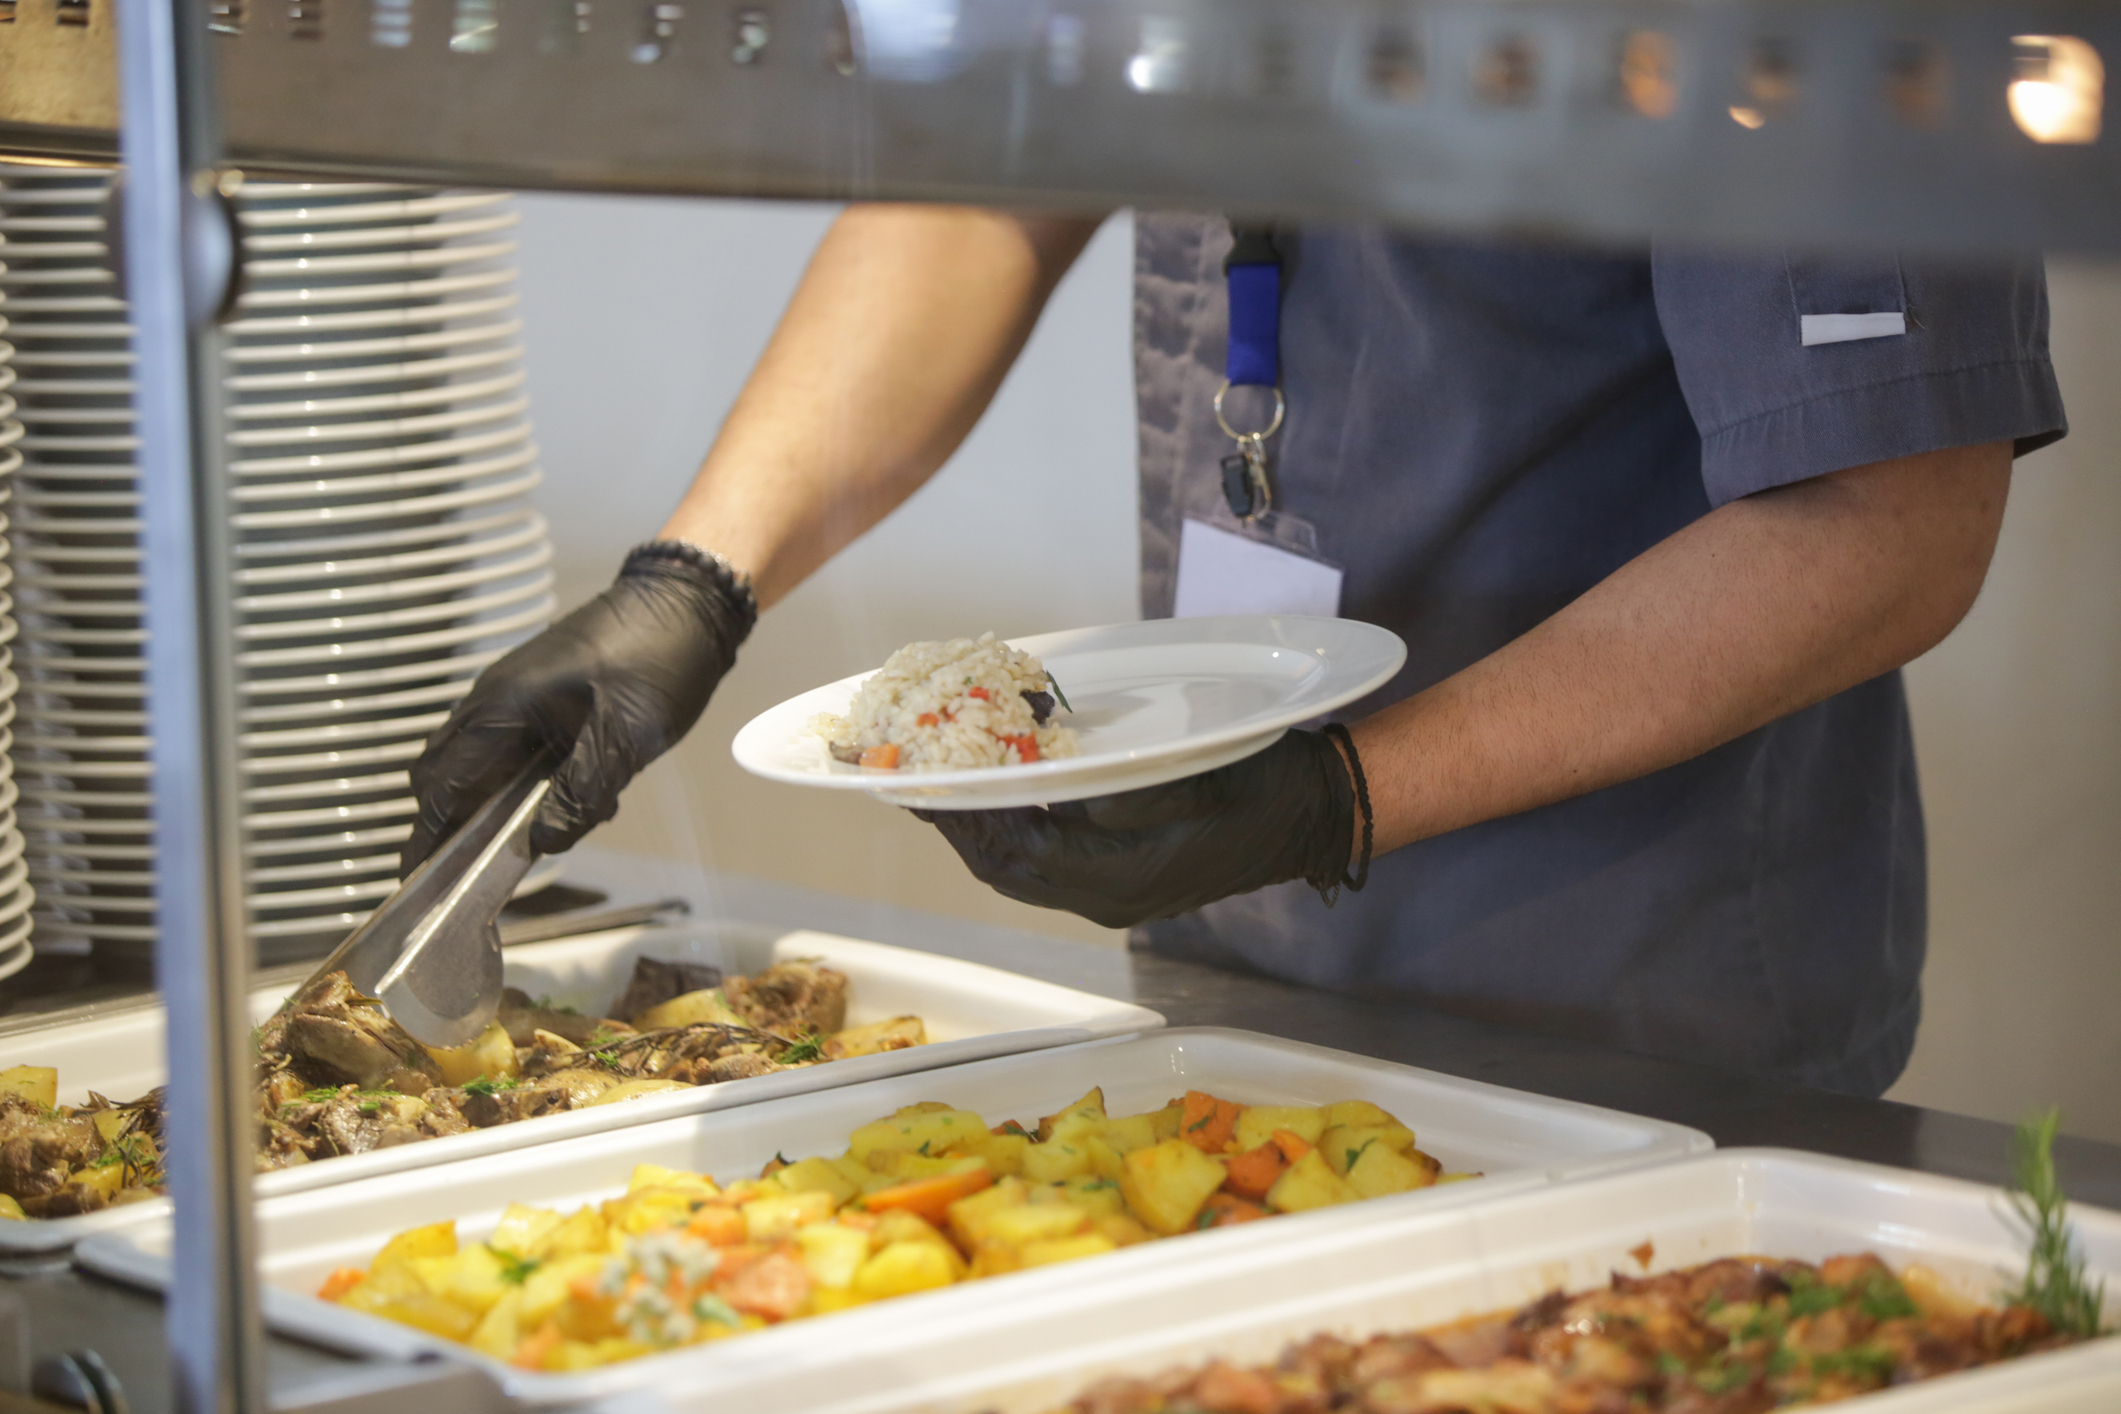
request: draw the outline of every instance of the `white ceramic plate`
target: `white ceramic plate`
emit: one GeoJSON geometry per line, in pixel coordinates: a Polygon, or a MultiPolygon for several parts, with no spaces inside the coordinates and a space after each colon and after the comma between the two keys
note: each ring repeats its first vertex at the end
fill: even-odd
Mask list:
{"type": "Polygon", "coordinates": [[[866,673],[791,698],[750,721],[731,743],[736,761],[753,773],[787,783],[870,793],[895,803],[938,809],[988,809],[1010,804],[1058,802],[1128,790],[1211,768],[1198,762],[1225,751],[1216,765],[1266,747],[1286,728],[1321,715],[1383,685],[1403,664],[1406,646],[1390,631],[1353,620],[1298,616],[1232,616],[1178,620],[1154,620],[1011,639],[1012,645],[1039,657],[1075,707],[1058,720],[1080,732],[1080,755],[1011,767],[915,773],[866,769],[835,762],[808,724],[819,713],[844,713],[866,673]]]}

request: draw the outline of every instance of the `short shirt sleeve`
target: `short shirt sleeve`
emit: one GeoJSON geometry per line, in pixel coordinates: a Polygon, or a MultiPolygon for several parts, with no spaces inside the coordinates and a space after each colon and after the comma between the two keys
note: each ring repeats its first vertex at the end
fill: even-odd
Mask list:
{"type": "Polygon", "coordinates": [[[1657,250],[1652,261],[1656,306],[1685,397],[1702,440],[1702,476],[1712,505],[1868,462],[2011,438],[2019,455],[2063,437],[2067,424],[2048,352],[2048,311],[2044,273],[2038,258],[2005,264],[1923,261],[1888,254],[1839,258],[1707,255],[1657,250]]]}

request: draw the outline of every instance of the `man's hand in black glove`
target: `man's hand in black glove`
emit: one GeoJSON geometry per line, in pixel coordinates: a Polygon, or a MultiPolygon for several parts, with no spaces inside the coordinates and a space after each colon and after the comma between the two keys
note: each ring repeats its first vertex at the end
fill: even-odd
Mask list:
{"type": "Polygon", "coordinates": [[[1039,808],[971,812],[915,811],[938,828],[980,880],[1018,901],[1073,912],[1107,927],[1122,927],[1185,913],[1219,899],[1301,877],[1330,899],[1347,877],[1356,836],[1356,789],[1341,751],[1324,732],[1291,731],[1266,750],[1205,774],[1121,794],[1039,808]]]}
{"type": "Polygon", "coordinates": [[[757,617],[752,592],[714,558],[678,542],[651,542],[630,554],[610,587],[489,667],[435,735],[410,773],[419,813],[401,856],[401,872],[409,872],[526,764],[547,749],[560,758],[549,794],[533,824],[529,844],[540,853],[561,853],[616,812],[619,794],[637,772],[676,742],[697,720],[757,617]]]}

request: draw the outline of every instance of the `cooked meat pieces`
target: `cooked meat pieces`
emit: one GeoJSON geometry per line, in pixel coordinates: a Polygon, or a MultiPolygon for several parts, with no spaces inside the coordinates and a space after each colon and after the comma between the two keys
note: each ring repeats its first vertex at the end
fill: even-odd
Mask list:
{"type": "Polygon", "coordinates": [[[104,1142],[92,1119],[56,1115],[27,1098],[11,1092],[0,1092],[0,1192],[17,1199],[27,1212],[42,1206],[65,1188],[71,1172],[95,1161],[104,1151],[104,1142]]]}
{"type": "Polygon", "coordinates": [[[1821,1264],[1730,1259],[1641,1279],[1616,1274],[1608,1289],[1571,1295],[1555,1291],[1513,1314],[1472,1319],[1428,1331],[1374,1336],[1358,1345],[1327,1335],[1288,1347],[1273,1367],[1244,1368],[1222,1363],[1101,1381],[1072,1401],[1071,1414],[1330,1414],[1649,1414],[1758,1414],[1795,1404],[1825,1402],[2066,1343],[2032,1309],[1924,1310],[1881,1262],[1866,1253],[1821,1264]]]}
{"type": "Polygon", "coordinates": [[[350,1084],[369,1090],[388,1086],[417,1095],[440,1078],[434,1064],[422,1048],[384,1013],[379,1003],[358,993],[340,972],[322,978],[290,1008],[276,1015],[260,1032],[260,1051],[265,1055],[284,1054],[293,1072],[317,1087],[350,1084]]]}
{"type": "Polygon", "coordinates": [[[561,1037],[577,1047],[587,1046],[597,1039],[600,1032],[607,1036],[632,1034],[632,1028],[609,1019],[586,1016],[574,1011],[539,1006],[518,990],[511,988],[506,990],[496,1019],[508,1033],[513,1044],[519,1048],[534,1045],[536,1032],[542,1031],[561,1037]]]}
{"type": "Polygon", "coordinates": [[[731,1008],[754,1027],[791,1039],[812,1035],[830,1035],[844,1027],[848,980],[844,974],[809,961],[798,960],[779,963],[753,976],[728,979],[721,988],[731,1008]]]}
{"type": "Polygon", "coordinates": [[[720,986],[723,980],[722,970],[705,964],[638,957],[627,986],[608,1008],[609,1015],[619,1021],[630,1023],[643,1012],[681,995],[720,986]]]}
{"type": "Polygon", "coordinates": [[[473,1127],[486,1128],[563,1111],[572,1107],[571,1097],[564,1085],[540,1084],[484,1093],[475,1091],[463,1092],[455,1097],[457,1106],[466,1121],[473,1127]]]}

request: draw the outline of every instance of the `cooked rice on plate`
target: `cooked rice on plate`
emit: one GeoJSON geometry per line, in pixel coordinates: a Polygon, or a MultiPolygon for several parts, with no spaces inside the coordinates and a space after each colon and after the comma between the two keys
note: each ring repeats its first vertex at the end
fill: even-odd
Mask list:
{"type": "Polygon", "coordinates": [[[979,638],[913,643],[901,649],[860,685],[845,715],[819,714],[810,729],[825,738],[835,760],[873,768],[932,771],[1014,765],[1078,755],[1077,731],[1050,723],[1059,696],[1039,659],[1006,645],[989,632],[979,638]]]}

